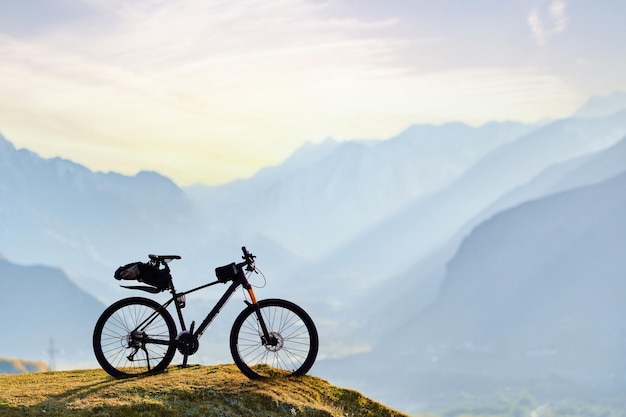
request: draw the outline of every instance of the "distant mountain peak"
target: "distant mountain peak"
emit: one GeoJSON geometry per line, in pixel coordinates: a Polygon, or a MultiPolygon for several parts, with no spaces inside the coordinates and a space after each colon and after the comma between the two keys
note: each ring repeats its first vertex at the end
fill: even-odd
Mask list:
{"type": "Polygon", "coordinates": [[[129,185],[134,184],[144,189],[156,189],[174,194],[181,194],[182,190],[169,178],[155,171],[143,170],[134,175],[129,176],[115,172],[95,172],[82,164],[60,157],[45,158],[28,149],[18,149],[0,133],[0,159],[5,163],[0,168],[8,169],[13,172],[25,171],[34,178],[56,178],[70,180],[76,184],[80,184],[88,188],[99,182],[123,181],[129,185]]]}
{"type": "Polygon", "coordinates": [[[176,193],[182,193],[182,191],[170,178],[163,175],[155,171],[142,170],[137,173],[133,178],[142,185],[169,190],[176,193]]]}
{"type": "Polygon", "coordinates": [[[329,148],[331,149],[338,145],[338,141],[332,137],[329,136],[320,142],[316,142],[308,141],[298,148],[292,155],[293,156],[305,152],[310,152],[315,150],[329,148]]]}
{"type": "Polygon", "coordinates": [[[626,110],[626,92],[621,91],[617,91],[608,95],[591,97],[585,104],[575,112],[574,117],[583,118],[594,118],[610,116],[621,111],[626,110]]]}
{"type": "Polygon", "coordinates": [[[15,149],[12,143],[6,139],[4,135],[0,132],[0,149],[2,149],[4,147],[9,147],[13,149],[15,149]]]}
{"type": "Polygon", "coordinates": [[[4,161],[4,162],[8,161],[9,155],[15,154],[16,150],[16,149],[13,144],[9,141],[0,133],[0,161],[4,161]]]}

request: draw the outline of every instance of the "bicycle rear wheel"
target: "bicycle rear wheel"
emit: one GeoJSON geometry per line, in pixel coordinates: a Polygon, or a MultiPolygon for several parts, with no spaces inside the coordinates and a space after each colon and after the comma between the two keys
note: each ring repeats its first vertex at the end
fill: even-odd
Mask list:
{"type": "Polygon", "coordinates": [[[311,318],[304,310],[295,304],[288,301],[276,299],[258,301],[260,314],[272,340],[266,341],[263,334],[262,328],[255,305],[251,305],[242,311],[235,321],[231,330],[230,341],[231,354],[238,368],[247,376],[253,379],[270,377],[275,374],[292,375],[304,375],[310,370],[316,358],[319,344],[317,331],[311,318]]]}
{"type": "Polygon", "coordinates": [[[93,337],[93,347],[96,358],[103,369],[113,377],[122,378],[158,373],[164,370],[172,360],[176,350],[176,326],[170,314],[158,303],[150,299],[139,297],[133,297],[118,301],[106,309],[100,317],[95,326],[93,337]]]}

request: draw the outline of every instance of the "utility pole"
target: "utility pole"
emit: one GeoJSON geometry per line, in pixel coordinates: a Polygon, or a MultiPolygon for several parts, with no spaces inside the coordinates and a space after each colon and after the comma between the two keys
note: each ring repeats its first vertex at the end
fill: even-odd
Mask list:
{"type": "Polygon", "coordinates": [[[56,360],[55,356],[59,351],[55,347],[53,338],[50,338],[50,344],[48,349],[46,352],[48,356],[49,362],[48,366],[50,370],[55,370],[56,368],[56,360]]]}

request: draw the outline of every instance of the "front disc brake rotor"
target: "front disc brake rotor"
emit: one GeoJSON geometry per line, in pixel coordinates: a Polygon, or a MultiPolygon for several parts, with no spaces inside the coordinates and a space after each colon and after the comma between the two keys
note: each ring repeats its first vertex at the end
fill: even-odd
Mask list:
{"type": "Polygon", "coordinates": [[[270,340],[275,340],[277,344],[265,344],[265,348],[269,351],[274,352],[276,352],[282,349],[284,345],[284,339],[279,332],[271,332],[270,335],[270,340]]]}

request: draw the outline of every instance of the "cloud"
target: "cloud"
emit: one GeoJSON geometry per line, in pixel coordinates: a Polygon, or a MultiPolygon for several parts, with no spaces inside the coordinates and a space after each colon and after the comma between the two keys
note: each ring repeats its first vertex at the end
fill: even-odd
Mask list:
{"type": "Polygon", "coordinates": [[[353,114],[348,104],[366,88],[368,77],[390,64],[395,40],[380,34],[396,23],[392,20],[363,20],[351,17],[339,18],[328,11],[327,4],[296,0],[257,1],[183,0],[172,2],[153,0],[122,1],[118,0],[84,0],[80,7],[89,8],[88,19],[50,22],[45,31],[21,35],[0,33],[0,54],[3,58],[0,76],[0,128],[21,146],[33,146],[47,156],[60,154],[85,163],[92,168],[133,173],[139,168],[163,170],[185,184],[205,177],[207,182],[220,182],[235,176],[249,175],[260,166],[276,163],[292,151],[294,141],[326,136],[336,128],[324,118],[341,121],[345,115],[327,113],[331,102],[353,114]],[[111,166],[120,158],[97,158],[103,154],[112,155],[120,147],[129,151],[145,149],[143,160],[127,166],[111,166]],[[193,170],[186,163],[176,163],[203,153],[202,148],[216,159],[193,170]],[[305,133],[307,126],[317,126],[325,131],[305,133]],[[221,165],[223,174],[208,169],[221,165]],[[252,166],[246,158],[255,160],[252,166]]]}
{"type": "Polygon", "coordinates": [[[541,7],[536,7],[532,9],[528,16],[527,21],[530,28],[532,36],[539,45],[545,44],[550,37],[551,37],[566,30],[568,20],[565,12],[566,8],[566,3],[562,0],[551,0],[549,5],[541,7]]]}
{"type": "MultiPolygon", "coordinates": [[[[0,130],[18,146],[30,147],[44,156],[62,155],[96,169],[133,173],[141,169],[155,169],[186,185],[193,182],[218,183],[253,174],[260,167],[278,163],[304,141],[324,138],[389,137],[413,123],[461,120],[476,123],[492,119],[532,119],[554,115],[569,89],[555,77],[504,68],[431,72],[411,62],[402,53],[435,61],[437,48],[445,38],[425,35],[416,40],[397,30],[398,21],[392,18],[372,19],[338,13],[331,3],[300,0],[239,0],[181,0],[174,2],[158,0],[75,0],[72,5],[80,4],[84,19],[61,19],[25,36],[0,32],[0,80],[0,130]],[[416,42],[432,53],[416,54],[416,42]],[[540,97],[554,98],[553,110],[540,97]]],[[[548,8],[550,27],[541,21],[538,11],[533,23],[543,38],[565,27],[564,3],[553,0],[548,8]]]]}

